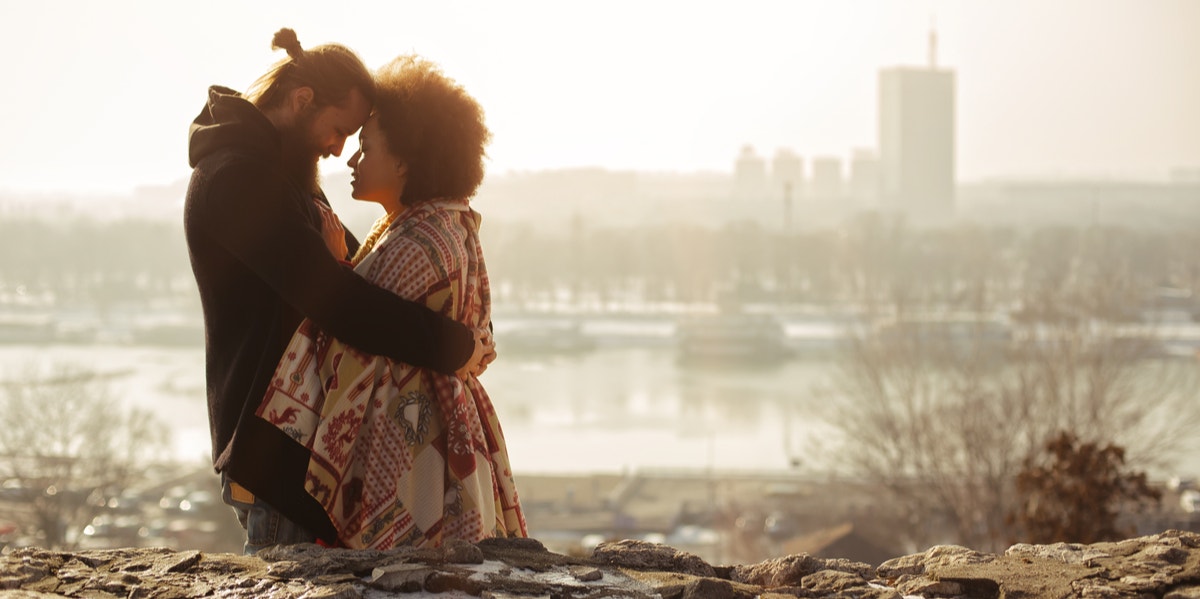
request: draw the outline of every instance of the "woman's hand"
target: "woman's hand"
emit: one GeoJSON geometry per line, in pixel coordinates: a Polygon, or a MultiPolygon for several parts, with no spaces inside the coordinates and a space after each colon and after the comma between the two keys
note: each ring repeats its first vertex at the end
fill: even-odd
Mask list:
{"type": "Polygon", "coordinates": [[[331,209],[320,201],[314,200],[322,219],[322,234],[326,245],[335,258],[342,260],[347,259],[348,249],[345,237],[345,229],[338,218],[331,209]]]}

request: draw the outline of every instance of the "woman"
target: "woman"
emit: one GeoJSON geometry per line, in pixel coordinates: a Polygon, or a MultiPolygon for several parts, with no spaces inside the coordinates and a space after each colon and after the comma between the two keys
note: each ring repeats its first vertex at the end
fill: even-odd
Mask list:
{"type": "MultiPolygon", "coordinates": [[[[450,538],[475,542],[490,536],[527,536],[500,426],[488,396],[474,375],[460,379],[363,353],[321,333],[308,321],[294,335],[258,413],[311,450],[305,489],[324,506],[339,536],[336,542],[347,547],[385,549],[397,546],[437,546],[450,538]]],[[[376,111],[362,128],[359,149],[351,158],[353,198],[379,203],[385,210],[355,256],[356,270],[374,283],[473,327],[490,327],[489,285],[478,236],[480,216],[467,204],[483,178],[483,149],[490,137],[479,104],[431,62],[404,55],[378,70],[376,111]]]]}

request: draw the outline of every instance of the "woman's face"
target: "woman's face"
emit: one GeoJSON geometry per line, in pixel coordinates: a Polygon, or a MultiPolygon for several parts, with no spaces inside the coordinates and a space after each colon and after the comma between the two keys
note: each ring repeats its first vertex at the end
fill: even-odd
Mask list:
{"type": "Polygon", "coordinates": [[[348,165],[352,170],[352,198],[379,203],[390,211],[400,207],[400,196],[405,184],[406,166],[389,151],[376,116],[372,116],[364,124],[359,136],[360,148],[349,158],[348,165]]]}

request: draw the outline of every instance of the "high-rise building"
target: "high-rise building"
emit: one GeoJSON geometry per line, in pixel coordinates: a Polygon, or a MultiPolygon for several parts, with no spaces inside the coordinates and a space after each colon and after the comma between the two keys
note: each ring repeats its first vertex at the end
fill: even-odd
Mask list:
{"type": "Polygon", "coordinates": [[[788,148],[780,148],[776,153],[772,162],[770,175],[771,185],[771,194],[773,198],[787,198],[792,199],[802,197],[805,183],[803,159],[788,148]]]}
{"type": "Polygon", "coordinates": [[[842,160],[837,157],[814,157],[811,162],[812,168],[812,174],[809,189],[809,194],[812,199],[819,201],[838,200],[844,193],[844,181],[842,171],[842,160]]]}
{"type": "Polygon", "coordinates": [[[734,178],[734,194],[736,199],[743,200],[764,200],[768,198],[766,165],[765,160],[758,155],[752,146],[746,145],[742,149],[735,163],[734,178]]]}
{"type": "Polygon", "coordinates": [[[956,176],[955,153],[955,72],[939,68],[936,63],[936,33],[930,32],[930,63],[926,68],[898,67],[881,71],[879,81],[879,142],[882,207],[920,218],[947,218],[954,214],[956,176]]]}
{"type": "Polygon", "coordinates": [[[855,149],[850,162],[849,189],[848,195],[860,206],[874,205],[878,202],[880,187],[879,161],[877,156],[873,151],[865,149],[855,149]]]}

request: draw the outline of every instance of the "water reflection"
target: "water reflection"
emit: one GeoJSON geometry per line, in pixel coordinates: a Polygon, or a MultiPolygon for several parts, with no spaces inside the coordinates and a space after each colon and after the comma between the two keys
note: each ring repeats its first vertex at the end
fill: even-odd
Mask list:
{"type": "Polygon", "coordinates": [[[482,377],[502,419],[515,466],[539,472],[611,471],[659,467],[696,468],[714,467],[757,470],[790,467],[794,437],[818,432],[788,430],[797,423],[813,419],[811,387],[821,383],[831,368],[828,360],[789,361],[771,369],[695,367],[681,363],[670,347],[601,348],[583,355],[549,358],[515,358],[499,361],[482,377]]]}
{"type": "MultiPolygon", "coordinates": [[[[588,352],[563,355],[502,355],[481,379],[496,405],[516,467],[527,471],[569,473],[659,467],[787,468],[789,463],[784,438],[797,432],[783,429],[812,415],[810,388],[829,372],[829,361],[790,361],[771,369],[699,368],[680,364],[671,346],[652,347],[600,347],[588,352]]],[[[4,345],[0,347],[0,363],[15,366],[25,363],[67,363],[111,375],[112,391],[130,404],[150,409],[171,427],[172,451],[178,459],[193,461],[209,454],[202,348],[154,348],[125,345],[4,345]]]]}

